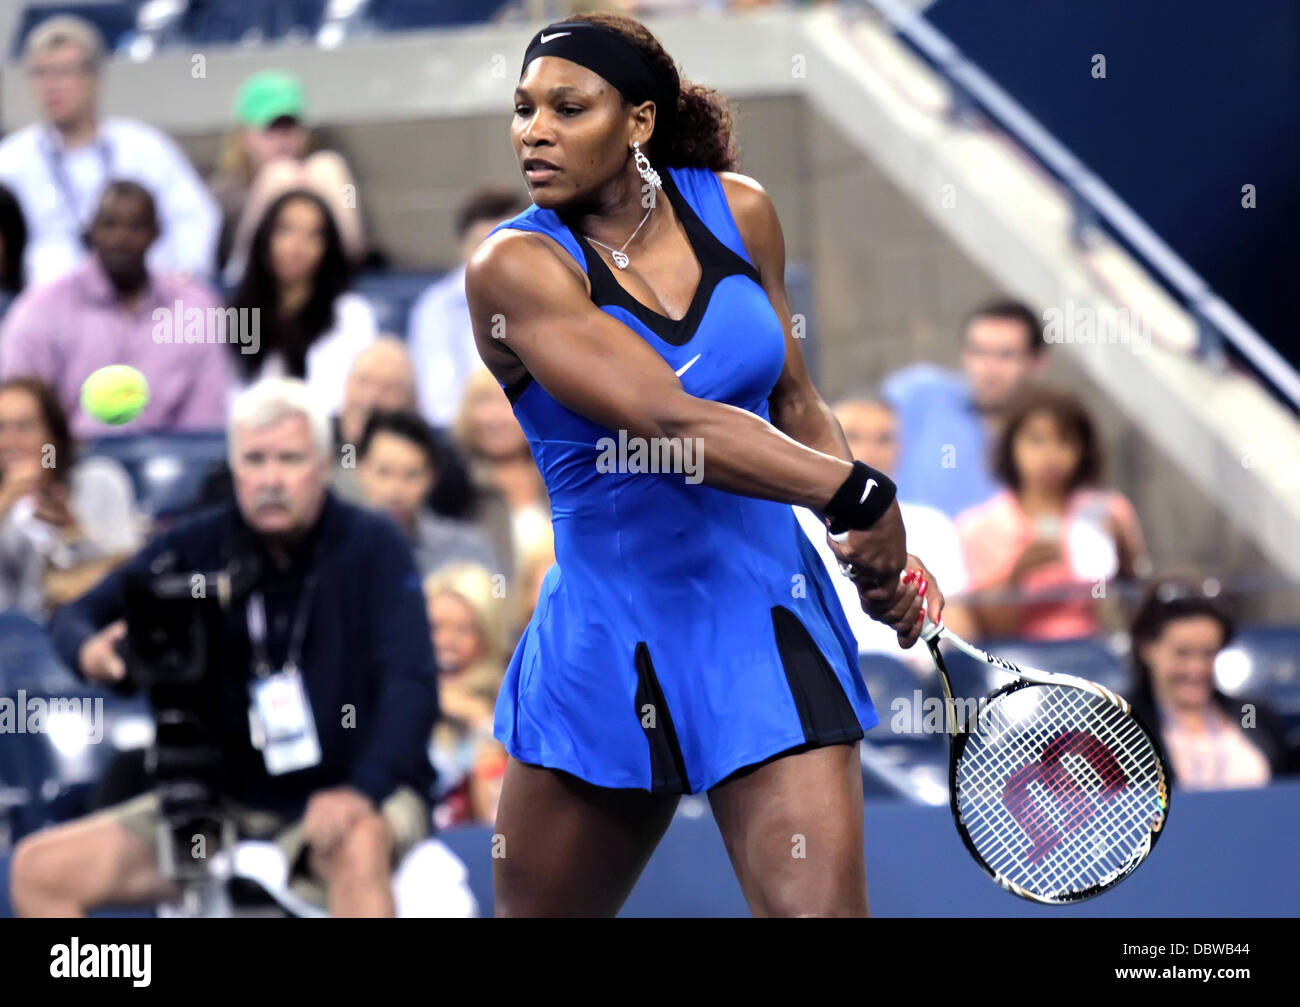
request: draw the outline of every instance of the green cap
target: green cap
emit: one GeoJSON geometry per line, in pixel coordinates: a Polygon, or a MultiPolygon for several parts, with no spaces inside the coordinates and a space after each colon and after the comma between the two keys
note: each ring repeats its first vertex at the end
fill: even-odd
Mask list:
{"type": "Polygon", "coordinates": [[[244,125],[257,129],[262,129],[281,116],[302,117],[304,101],[301,83],[296,76],[282,71],[268,70],[251,75],[241,86],[236,100],[235,114],[244,125]]]}

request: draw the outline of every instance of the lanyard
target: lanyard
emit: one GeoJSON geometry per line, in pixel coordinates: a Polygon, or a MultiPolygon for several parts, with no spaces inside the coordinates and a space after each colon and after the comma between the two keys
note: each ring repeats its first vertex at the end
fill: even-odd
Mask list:
{"type": "MultiPolygon", "coordinates": [[[[45,142],[42,146],[50,173],[68,211],[73,219],[78,231],[84,230],[86,225],[85,216],[81,210],[75,189],[67,172],[64,160],[64,152],[60,150],[54,140],[51,132],[47,131],[44,135],[45,142]]],[[[107,139],[101,132],[97,136],[94,147],[101,161],[105,183],[112,178],[112,151],[107,139]]]]}
{"type": "MultiPolygon", "coordinates": [[[[271,674],[271,664],[266,647],[266,619],[263,592],[258,590],[250,594],[246,607],[246,618],[250,641],[254,652],[254,674],[260,679],[271,674]]],[[[294,619],[289,646],[284,667],[287,672],[298,668],[305,636],[306,624],[317,577],[313,572],[305,579],[294,619]]]]}

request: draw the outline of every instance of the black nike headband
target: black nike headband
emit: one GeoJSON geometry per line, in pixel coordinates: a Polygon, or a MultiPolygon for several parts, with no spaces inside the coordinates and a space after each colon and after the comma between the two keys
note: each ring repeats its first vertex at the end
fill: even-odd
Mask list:
{"type": "Polygon", "coordinates": [[[650,100],[656,104],[656,131],[663,137],[670,136],[678,98],[677,86],[647,58],[640,48],[616,31],[587,22],[560,22],[546,26],[534,36],[526,49],[520,73],[520,77],[535,58],[550,56],[564,59],[585,67],[600,76],[621,93],[626,101],[635,105],[650,100]]]}

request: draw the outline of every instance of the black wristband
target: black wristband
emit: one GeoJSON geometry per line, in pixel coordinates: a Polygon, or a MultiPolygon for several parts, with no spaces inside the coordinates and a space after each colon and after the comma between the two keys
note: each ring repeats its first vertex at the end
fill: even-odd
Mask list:
{"type": "Polygon", "coordinates": [[[860,461],[854,461],[853,470],[825,507],[823,513],[830,520],[829,531],[834,535],[850,529],[858,530],[870,528],[888,508],[896,497],[896,485],[888,476],[860,461]]]}

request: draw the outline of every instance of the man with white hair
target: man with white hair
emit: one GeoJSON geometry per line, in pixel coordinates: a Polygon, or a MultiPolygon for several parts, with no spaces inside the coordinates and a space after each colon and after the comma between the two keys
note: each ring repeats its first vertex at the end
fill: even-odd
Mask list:
{"type": "Polygon", "coordinates": [[[156,273],[184,273],[203,280],[213,271],[220,221],[219,208],[183,152],[158,129],[133,119],[99,117],[98,104],[104,45],[96,28],[81,18],[61,14],[40,23],[27,38],[23,58],[37,108],[38,121],[12,133],[0,143],[0,181],[14,193],[21,206],[29,234],[26,257],[28,283],[42,283],[58,278],[79,264],[86,254],[82,238],[106,185],[112,180],[130,179],[148,188],[157,203],[161,236],[149,251],[149,268],[156,273]]]}
{"type": "MultiPolygon", "coordinates": [[[[299,379],[267,379],[248,388],[233,404],[228,445],[236,498],[171,529],[86,595],[59,611],[50,629],[62,657],[89,681],[119,684],[128,672],[116,646],[125,634],[125,595],[132,576],[224,569],[235,559],[257,572],[256,583],[223,609],[211,675],[219,675],[219,708],[199,714],[215,733],[226,786],[220,798],[244,835],[278,841],[294,871],[294,893],[327,906],[333,916],[393,916],[392,867],[428,831],[429,813],[424,797],[433,779],[425,751],[436,715],[435,664],[421,588],[407,542],[391,520],[340,501],[330,494],[331,436],[329,424],[299,379]]],[[[20,915],[79,916],[97,906],[166,901],[178,893],[160,871],[155,837],[162,819],[158,794],[148,793],[81,820],[37,833],[20,842],[13,859],[12,902],[20,915]]]]}

